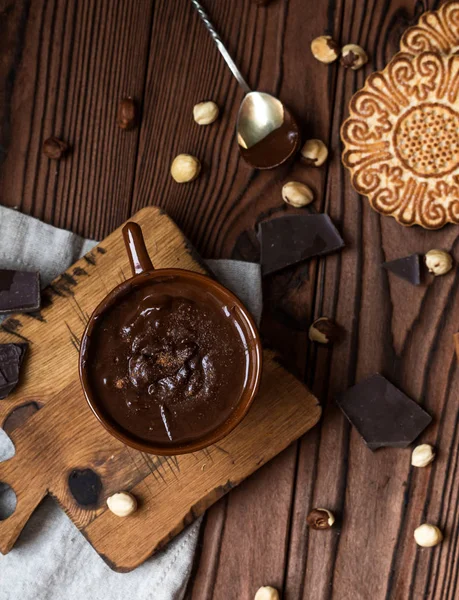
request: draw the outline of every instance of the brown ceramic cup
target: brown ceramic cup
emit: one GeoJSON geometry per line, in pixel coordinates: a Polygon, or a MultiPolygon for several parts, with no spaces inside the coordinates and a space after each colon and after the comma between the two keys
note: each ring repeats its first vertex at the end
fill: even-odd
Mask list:
{"type": "Polygon", "coordinates": [[[133,222],[128,222],[123,229],[123,235],[131,266],[133,277],[114,288],[97,307],[90,318],[83,335],[81,342],[79,365],[80,378],[85,397],[92,411],[102,425],[114,436],[124,443],[141,451],[159,455],[174,455],[194,452],[211,445],[228,435],[242,420],[247,413],[259,388],[262,366],[262,346],[256,326],[250,314],[238,298],[222,285],[209,277],[193,272],[175,268],[155,270],[146,249],[140,226],[133,222]],[[247,376],[238,402],[227,419],[211,431],[202,436],[187,443],[157,442],[139,438],[131,434],[118,423],[103,409],[92,386],[88,374],[88,356],[92,337],[95,333],[95,324],[103,317],[104,313],[120,301],[128,298],[131,291],[165,276],[174,278],[177,283],[177,291],[179,296],[181,283],[190,282],[201,287],[204,292],[209,292],[221,303],[222,307],[231,303],[235,308],[234,314],[239,331],[242,335],[247,351],[247,376]]]}

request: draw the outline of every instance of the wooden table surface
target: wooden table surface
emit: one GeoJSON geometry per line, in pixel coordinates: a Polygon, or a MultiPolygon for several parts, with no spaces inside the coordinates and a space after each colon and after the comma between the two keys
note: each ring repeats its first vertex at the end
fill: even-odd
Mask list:
{"type": "Polygon", "coordinates": [[[347,101],[372,70],[382,67],[395,52],[402,32],[426,9],[440,5],[431,0],[273,0],[266,8],[248,0],[207,0],[206,7],[251,86],[279,95],[301,120],[304,136],[323,138],[332,150],[331,160],[321,169],[308,169],[296,163],[268,172],[253,171],[239,158],[233,133],[241,92],[187,0],[0,0],[0,202],[53,224],[100,239],[141,207],[152,204],[163,206],[205,257],[258,258],[254,227],[259,220],[286,210],[281,199],[281,185],[292,178],[312,184],[316,192],[315,209],[329,213],[348,243],[344,252],[265,280],[264,335],[303,376],[323,403],[325,417],[316,428],[208,511],[187,595],[194,600],[250,600],[260,585],[275,585],[287,600],[432,598],[444,600],[458,598],[458,501],[459,373],[453,352],[452,335],[459,327],[459,316],[454,307],[459,280],[457,271],[417,288],[389,276],[379,267],[383,261],[443,246],[459,258],[456,226],[433,232],[403,228],[391,219],[378,216],[350,187],[349,178],[340,163],[339,127],[347,113],[347,101]],[[438,460],[427,470],[410,468],[410,450],[386,449],[371,453],[347,423],[333,400],[337,393],[379,370],[432,413],[435,421],[421,438],[438,446],[438,460]],[[310,40],[327,31],[338,41],[360,43],[371,56],[368,66],[357,72],[316,62],[309,51],[310,40]],[[336,319],[346,330],[345,340],[332,350],[309,346],[306,331],[312,318],[326,314],[336,319]],[[169,175],[170,160],[180,152],[191,152],[203,161],[203,173],[193,184],[177,185],[169,175]],[[114,121],[119,98],[132,94],[142,106],[141,126],[132,132],[120,131],[114,121]],[[413,529],[426,520],[442,526],[446,541],[436,549],[418,549],[413,542],[413,529]],[[329,532],[309,532],[304,519],[312,506],[326,506],[337,513],[339,525],[329,532]],[[211,127],[198,127],[192,120],[192,105],[210,97],[221,106],[221,119],[211,127]],[[71,142],[73,154],[58,163],[42,156],[41,142],[52,133],[71,142]]]}

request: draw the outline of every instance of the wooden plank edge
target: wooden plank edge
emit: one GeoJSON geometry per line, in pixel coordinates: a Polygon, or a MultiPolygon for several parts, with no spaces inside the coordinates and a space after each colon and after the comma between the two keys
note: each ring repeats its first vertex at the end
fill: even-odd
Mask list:
{"type": "MultiPolygon", "coordinates": [[[[209,508],[230,491],[244,481],[260,468],[278,455],[314,427],[320,419],[322,414],[322,408],[318,400],[310,392],[310,400],[315,400],[315,404],[311,406],[311,420],[305,430],[296,437],[287,439],[276,454],[263,461],[258,464],[253,464],[254,468],[246,473],[248,474],[238,480],[228,480],[225,484],[213,489],[206,495],[195,503],[171,531],[158,542],[139,559],[135,563],[118,565],[102,553],[98,552],[101,557],[108,566],[113,570],[120,573],[127,573],[135,569],[163,548],[188,526],[198,519],[209,508]]],[[[79,530],[91,545],[97,550],[97,546],[92,543],[90,535],[86,530],[87,526],[79,530]]],[[[135,494],[135,487],[130,491],[135,494]]]]}

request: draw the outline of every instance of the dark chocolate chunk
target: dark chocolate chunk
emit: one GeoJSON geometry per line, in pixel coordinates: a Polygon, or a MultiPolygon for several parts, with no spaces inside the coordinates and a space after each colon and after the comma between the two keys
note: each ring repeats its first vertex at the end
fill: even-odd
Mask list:
{"type": "Polygon", "coordinates": [[[0,371],[6,382],[13,382],[18,373],[18,367],[23,351],[19,344],[12,344],[4,344],[0,345],[0,371]]]}
{"type": "Polygon", "coordinates": [[[325,255],[338,250],[344,246],[344,242],[335,227],[329,216],[325,214],[309,214],[307,215],[295,215],[285,216],[262,222],[259,228],[259,234],[261,245],[261,259],[262,271],[264,275],[272,273],[313,257],[325,255]]]}
{"type": "Polygon", "coordinates": [[[97,504],[102,487],[102,482],[99,475],[91,469],[87,468],[82,470],[76,469],[72,470],[68,478],[68,485],[73,496],[80,506],[87,507],[93,506],[97,504]]]}
{"type": "Polygon", "coordinates": [[[383,267],[397,276],[407,281],[413,285],[420,285],[421,279],[420,254],[413,254],[412,255],[387,262],[382,264],[383,267]]]}
{"type": "Polygon", "coordinates": [[[241,233],[236,241],[235,245],[232,252],[231,258],[235,260],[260,263],[260,250],[258,238],[253,230],[246,230],[241,233]]]}
{"type": "Polygon", "coordinates": [[[17,381],[12,383],[0,386],[0,400],[5,398],[13,391],[17,384],[17,381]]]}
{"type": "Polygon", "coordinates": [[[355,427],[371,450],[375,450],[381,447],[406,447],[416,439],[432,420],[429,414],[422,409],[419,405],[379,374],[376,374],[349,389],[336,400],[338,404],[351,424],[355,427]]]}
{"type": "Polygon", "coordinates": [[[0,313],[21,312],[30,312],[37,311],[40,307],[40,285],[38,272],[29,272],[9,270],[0,270],[0,313]]]}
{"type": "Polygon", "coordinates": [[[8,344],[0,344],[0,399],[6,398],[16,386],[19,380],[20,368],[28,345],[24,343],[10,343],[8,344]]]}

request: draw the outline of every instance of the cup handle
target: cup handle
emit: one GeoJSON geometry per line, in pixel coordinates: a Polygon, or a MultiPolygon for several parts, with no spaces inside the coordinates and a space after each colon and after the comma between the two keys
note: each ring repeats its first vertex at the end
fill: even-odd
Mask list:
{"type": "Polygon", "coordinates": [[[148,254],[141,228],[137,223],[128,221],[122,230],[123,236],[133,275],[137,275],[147,271],[155,269],[148,254]]]}

